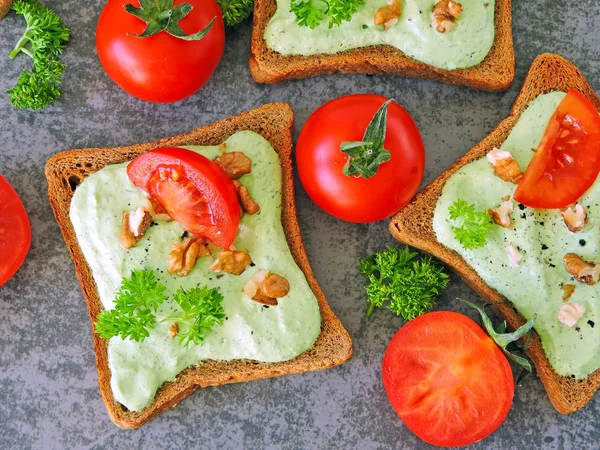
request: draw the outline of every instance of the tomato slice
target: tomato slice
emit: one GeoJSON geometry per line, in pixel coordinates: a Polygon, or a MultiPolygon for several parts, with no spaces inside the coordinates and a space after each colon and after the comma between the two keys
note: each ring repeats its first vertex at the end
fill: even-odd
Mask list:
{"type": "Polygon", "coordinates": [[[166,147],[147,152],[134,159],[127,167],[128,176],[134,184],[142,189],[155,199],[166,209],[167,213],[187,231],[199,237],[207,239],[217,246],[229,249],[237,234],[241,213],[235,186],[224,171],[218,164],[195,152],[180,148],[166,147]]]}
{"type": "Polygon", "coordinates": [[[505,419],[511,406],[514,392],[514,384],[510,365],[501,350],[485,332],[471,319],[458,313],[444,311],[425,314],[410,321],[394,336],[385,353],[382,368],[383,381],[387,395],[393,407],[406,426],[424,441],[437,446],[460,446],[477,442],[495,431],[505,419]]]}
{"type": "Polygon", "coordinates": [[[594,183],[600,171],[600,116],[591,102],[579,91],[570,89],[552,116],[537,150],[515,192],[514,199],[522,204],[535,208],[563,208],[577,201],[594,183]]]}
{"type": "Polygon", "coordinates": [[[30,247],[31,239],[31,230],[26,211],[20,199],[15,191],[5,178],[0,175],[0,286],[6,283],[17,271],[23,263],[30,247]]]}

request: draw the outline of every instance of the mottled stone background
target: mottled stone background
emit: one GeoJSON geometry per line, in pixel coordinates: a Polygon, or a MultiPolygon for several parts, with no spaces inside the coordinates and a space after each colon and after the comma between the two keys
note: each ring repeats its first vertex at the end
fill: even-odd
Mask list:
{"type": "MultiPolygon", "coordinates": [[[[98,388],[88,315],[74,269],[46,198],[45,163],[50,156],[67,148],[115,146],[148,141],[186,131],[270,101],[288,101],[296,114],[296,135],[309,114],[324,102],[344,94],[372,92],[395,97],[414,117],[422,133],[428,155],[424,183],[429,182],[488,133],[507,114],[532,60],[542,52],[558,52],[578,65],[596,89],[600,89],[600,3],[596,0],[565,1],[514,1],[513,10],[517,70],[515,84],[505,93],[475,92],[466,88],[388,76],[336,75],[272,86],[254,84],[248,71],[249,23],[228,31],[224,58],[212,79],[200,93],[175,105],[146,104],[122,92],[103,72],[94,50],[95,25],[104,1],[46,1],[72,27],[73,37],[64,58],[67,65],[62,100],[41,112],[18,111],[9,104],[7,95],[0,94],[0,170],[22,197],[33,227],[33,242],[27,261],[15,277],[0,289],[0,448],[27,448],[428,448],[403,425],[388,403],[380,378],[380,365],[386,345],[403,321],[383,309],[366,320],[362,279],[357,270],[358,259],[391,243],[386,221],[367,225],[344,224],[318,209],[296,182],[300,225],[312,266],[334,312],[338,315],[354,340],[355,355],[347,364],[331,370],[200,390],[140,430],[128,431],[116,428],[107,416],[98,388]]],[[[565,417],[554,411],[538,378],[529,375],[516,388],[514,405],[502,428],[473,448],[510,449],[598,448],[600,399],[597,395],[585,409],[565,417]]],[[[13,86],[21,70],[29,64],[24,55],[12,62],[6,57],[24,29],[24,21],[12,14],[0,23],[0,93],[13,86]]],[[[455,300],[458,295],[474,300],[478,297],[455,276],[438,306],[476,316],[455,300]]]]}

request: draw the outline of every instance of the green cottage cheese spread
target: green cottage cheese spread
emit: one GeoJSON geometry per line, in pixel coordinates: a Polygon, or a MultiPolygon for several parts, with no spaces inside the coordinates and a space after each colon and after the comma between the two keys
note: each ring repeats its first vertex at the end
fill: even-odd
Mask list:
{"type": "MultiPolygon", "coordinates": [[[[514,225],[514,231],[493,225],[484,247],[467,251],[455,240],[448,212],[450,205],[459,198],[475,204],[477,210],[482,211],[498,207],[503,196],[513,195],[516,186],[495,176],[488,160],[484,157],[463,167],[448,179],[435,209],[433,227],[439,242],[456,251],[474,268],[487,284],[511,301],[521,314],[527,319],[537,314],[535,327],[551,365],[559,375],[584,378],[600,368],[600,296],[598,285],[590,286],[574,281],[566,271],[563,256],[568,253],[575,253],[589,261],[598,261],[600,253],[598,226],[600,222],[600,184],[598,180],[578,202],[587,208],[589,222],[582,231],[571,234],[558,210],[535,210],[516,206],[510,216],[514,225]],[[586,312],[572,329],[557,319],[559,309],[563,304],[562,284],[573,284],[577,287],[568,302],[584,305],[586,312]],[[510,267],[505,247],[510,244],[518,248],[522,259],[516,268],[510,267]]],[[[524,171],[533,157],[532,149],[537,148],[552,114],[565,95],[561,92],[554,92],[537,97],[522,114],[500,149],[510,152],[524,171]]]]}
{"type": "MultiPolygon", "coordinates": [[[[252,159],[252,172],[240,178],[262,209],[257,215],[243,215],[234,245],[239,250],[248,251],[255,264],[239,276],[224,273],[219,275],[209,270],[213,258],[202,257],[188,276],[182,277],[167,274],[168,254],[174,242],[179,242],[184,231],[177,222],[156,222],[135,247],[125,250],[119,244],[122,215],[143,205],[145,194],[128,180],[125,164],[108,166],[88,177],[76,190],[71,203],[70,216],[80,246],[91,269],[104,307],[110,309],[123,278],[129,276],[135,268],[153,269],[161,282],[165,284],[169,299],[162,304],[157,315],[158,324],[142,343],[116,337],[109,340],[108,349],[109,366],[112,374],[111,385],[115,399],[130,410],[140,411],[151,403],[159,387],[165,382],[174,380],[181,371],[208,359],[221,360],[249,359],[266,362],[277,362],[291,359],[312,347],[320,332],[321,319],[317,300],[290,252],[281,223],[281,171],[279,158],[268,142],[254,132],[245,131],[234,134],[226,142],[228,151],[241,151],[252,159]],[[170,322],[160,323],[161,319],[178,312],[178,306],[170,300],[178,288],[188,289],[199,285],[219,288],[224,297],[223,306],[227,320],[215,326],[201,345],[190,345],[187,349],[169,336],[170,322]],[[279,300],[279,306],[266,308],[242,294],[242,287],[257,270],[269,270],[285,277],[291,285],[290,293],[279,300]]],[[[187,147],[213,160],[220,154],[218,147],[187,147]]]]}
{"type": "Polygon", "coordinates": [[[402,13],[397,24],[384,32],[382,27],[374,24],[375,13],[378,9],[387,5],[386,0],[369,0],[352,16],[351,20],[329,28],[327,16],[314,30],[297,24],[295,14],[290,11],[290,0],[277,0],[277,10],[266,27],[264,35],[267,47],[283,55],[300,55],[333,54],[352,49],[381,44],[390,45],[400,50],[406,55],[426,64],[448,70],[472,67],[482,62],[492,47],[495,35],[494,14],[494,0],[460,0],[463,9],[455,28],[451,32],[439,33],[432,26],[432,12],[437,0],[402,0],[402,13]]]}

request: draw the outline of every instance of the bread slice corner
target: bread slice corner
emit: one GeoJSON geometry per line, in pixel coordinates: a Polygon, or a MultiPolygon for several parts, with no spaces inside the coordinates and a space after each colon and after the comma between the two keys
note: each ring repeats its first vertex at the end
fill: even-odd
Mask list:
{"type": "MultiPolygon", "coordinates": [[[[600,111],[600,100],[579,70],[570,62],[558,55],[552,54],[544,54],[537,57],[532,64],[508,117],[501,122],[492,132],[419,193],[412,202],[391,219],[389,226],[390,233],[400,242],[415,247],[432,255],[454,270],[463,280],[481,296],[492,304],[494,312],[514,329],[525,323],[524,319],[506,299],[496,291],[488,286],[472,267],[457,253],[438,243],[432,224],[435,207],[445,184],[451,175],[465,165],[482,157],[494,147],[499,147],[505,140],[521,114],[533,99],[542,94],[554,91],[565,91],[571,88],[581,91],[600,111]]],[[[583,380],[578,380],[558,375],[551,366],[544,352],[538,335],[534,332],[527,352],[535,365],[537,373],[541,380],[555,409],[562,414],[572,413],[586,405],[600,385],[600,369],[583,380]]]]}
{"type": "Polygon", "coordinates": [[[13,2],[13,0],[0,0],[0,20],[6,16],[10,10],[13,2]]]}
{"type": "Polygon", "coordinates": [[[305,276],[318,301],[322,320],[321,332],[312,348],[292,360],[278,363],[266,363],[247,360],[223,361],[205,361],[201,365],[189,367],[179,374],[175,381],[165,383],[158,391],[152,404],[140,412],[129,411],[115,400],[110,385],[111,376],[107,356],[107,342],[93,332],[93,336],[100,390],[110,417],[115,424],[123,428],[137,428],[177,404],[198,388],[324,369],[341,364],[349,359],[352,353],[352,342],[350,336],[328,305],[311,269],[303,245],[296,214],[292,168],[292,139],[293,113],[289,105],[282,103],[272,103],[180,135],[150,143],[116,148],[90,148],[65,151],[50,158],[45,169],[48,186],[49,200],[71,256],[86,300],[92,328],[97,316],[103,309],[91,271],[78,244],[74,230],[69,218],[70,201],[76,188],[89,175],[108,165],[127,161],[146,151],[163,146],[206,145],[218,145],[237,131],[250,130],[262,135],[279,154],[282,168],[282,221],[285,233],[292,255],[305,276]]]}
{"type": "Polygon", "coordinates": [[[506,90],[513,82],[515,61],[512,34],[511,0],[495,0],[495,37],[493,46],[484,60],[476,66],[467,69],[447,70],[437,68],[412,59],[396,48],[386,45],[378,45],[354,49],[334,54],[323,54],[307,56],[286,56],[269,49],[264,38],[264,32],[277,7],[276,0],[256,0],[254,13],[249,63],[251,74],[256,82],[271,84],[315,76],[339,73],[389,74],[405,77],[425,79],[466,86],[477,90],[498,91],[506,90]]]}

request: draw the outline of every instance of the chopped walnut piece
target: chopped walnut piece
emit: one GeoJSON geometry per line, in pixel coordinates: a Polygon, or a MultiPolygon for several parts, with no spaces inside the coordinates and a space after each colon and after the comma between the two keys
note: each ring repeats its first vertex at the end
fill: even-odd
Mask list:
{"type": "Polygon", "coordinates": [[[285,277],[263,270],[262,271],[258,271],[248,280],[243,289],[243,293],[253,300],[259,303],[274,306],[278,304],[277,299],[283,297],[289,293],[290,287],[289,283],[285,277]]]}
{"type": "Polygon", "coordinates": [[[576,288],[576,286],[572,284],[566,284],[562,286],[563,295],[562,300],[565,302],[567,302],[573,294],[576,288]]]}
{"type": "Polygon", "coordinates": [[[459,18],[462,11],[462,5],[456,1],[450,0],[439,0],[435,5],[433,9],[433,25],[436,30],[441,33],[452,31],[455,27],[455,23],[459,18]]]}
{"type": "Polygon", "coordinates": [[[565,325],[572,328],[579,320],[585,314],[586,310],[585,306],[578,303],[571,303],[563,305],[559,308],[558,315],[558,320],[565,325]]]}
{"type": "Polygon", "coordinates": [[[388,6],[382,7],[377,10],[374,18],[374,24],[378,26],[383,25],[385,30],[394,27],[397,23],[402,11],[401,4],[399,0],[387,0],[388,6]]]}
{"type": "Polygon", "coordinates": [[[230,179],[238,179],[244,175],[250,173],[252,162],[243,152],[229,152],[223,154],[214,161],[221,166],[226,172],[230,179]]]}
{"type": "Polygon", "coordinates": [[[191,271],[195,265],[198,258],[209,255],[210,252],[206,244],[202,239],[195,237],[188,237],[182,241],[173,244],[168,256],[168,273],[170,274],[177,273],[178,276],[187,276],[191,271]]]}
{"type": "Polygon", "coordinates": [[[577,281],[585,284],[592,285],[596,283],[600,278],[600,265],[588,263],[578,255],[573,253],[567,253],[563,259],[565,263],[567,272],[577,281]]]}
{"type": "Polygon", "coordinates": [[[279,298],[283,297],[289,293],[290,287],[289,283],[287,279],[277,274],[272,273],[268,273],[263,281],[261,285],[261,289],[267,297],[275,298],[279,298]]]}
{"type": "Polygon", "coordinates": [[[152,222],[152,218],[149,212],[141,206],[136,211],[124,213],[122,219],[122,226],[120,236],[120,242],[121,246],[127,249],[136,245],[142,238],[152,222]]]}
{"type": "Polygon", "coordinates": [[[174,322],[171,326],[169,330],[169,337],[173,338],[178,334],[179,330],[179,326],[177,322],[174,322]]]}
{"type": "Polygon", "coordinates": [[[515,268],[519,267],[519,263],[522,259],[522,255],[520,254],[518,249],[514,246],[514,245],[510,244],[505,247],[505,251],[506,251],[509,259],[509,263],[510,267],[515,268]]]}
{"type": "Polygon", "coordinates": [[[252,259],[248,253],[241,251],[235,251],[225,250],[220,252],[217,258],[211,266],[210,271],[219,272],[221,271],[236,275],[242,274],[250,263],[252,263],[252,259]]]}
{"type": "Polygon", "coordinates": [[[503,180],[512,183],[518,183],[523,176],[521,169],[518,163],[509,152],[508,152],[495,148],[486,155],[489,162],[494,170],[494,174],[503,180]]]}
{"type": "Polygon", "coordinates": [[[504,228],[513,229],[514,227],[509,214],[513,212],[513,202],[509,199],[503,200],[499,207],[495,209],[488,209],[488,213],[496,224],[504,228]]]}
{"type": "Polygon", "coordinates": [[[566,208],[561,209],[561,214],[563,218],[565,223],[570,231],[574,233],[581,231],[585,227],[589,220],[586,209],[578,203],[573,204],[575,205],[571,205],[566,208]]]}
{"type": "Polygon", "coordinates": [[[236,181],[235,183],[239,199],[241,204],[243,208],[248,214],[253,215],[260,211],[260,206],[253,199],[247,187],[240,183],[236,181]]]}

